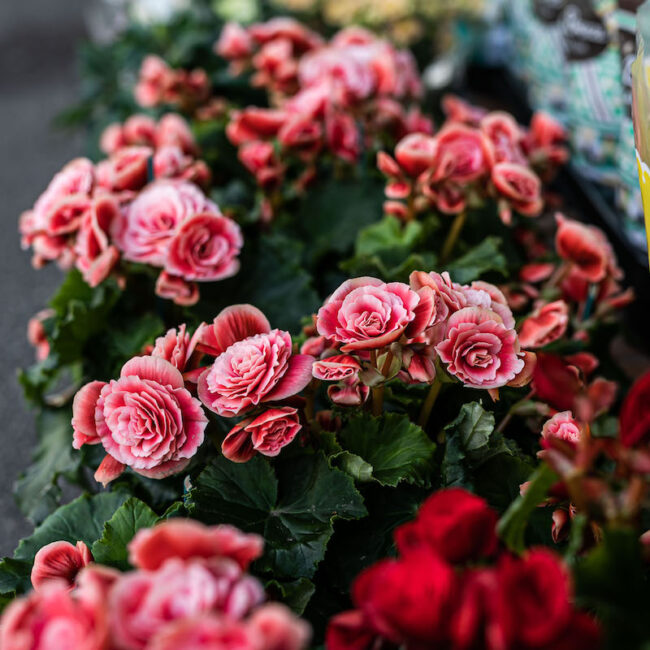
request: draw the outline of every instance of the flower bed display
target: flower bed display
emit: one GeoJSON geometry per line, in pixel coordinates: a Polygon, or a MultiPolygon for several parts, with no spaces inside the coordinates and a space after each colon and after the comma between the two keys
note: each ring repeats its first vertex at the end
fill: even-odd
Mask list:
{"type": "MultiPolygon", "coordinates": [[[[33,463],[17,482],[16,500],[36,528],[0,566],[1,648],[167,649],[230,648],[269,650],[394,648],[507,649],[639,647],[649,639],[645,621],[650,595],[646,574],[650,421],[648,374],[631,387],[610,352],[620,312],[635,299],[604,232],[566,214],[549,185],[569,156],[563,126],[543,112],[523,126],[506,112],[485,110],[450,94],[441,101],[442,120],[432,118],[412,53],[358,26],[327,35],[285,16],[249,25],[192,22],[186,16],[167,29],[193,35],[191,48],[152,29],[150,50],[137,58],[137,75],[122,75],[119,88],[86,105],[88,122],[97,132],[96,156],[68,162],[20,220],[20,234],[37,267],[53,261],[67,272],[59,291],[28,327],[38,360],[19,377],[37,417],[39,440],[33,463]],[[64,481],[83,493],[63,506],[64,481]]],[[[128,33],[114,47],[131,48],[128,33]]]]}

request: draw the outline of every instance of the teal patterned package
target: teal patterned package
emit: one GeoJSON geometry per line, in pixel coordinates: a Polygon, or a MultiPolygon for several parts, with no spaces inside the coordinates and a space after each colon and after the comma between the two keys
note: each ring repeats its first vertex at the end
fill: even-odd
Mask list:
{"type": "Polygon", "coordinates": [[[566,119],[567,101],[567,83],[563,45],[562,17],[566,4],[566,0],[524,0],[529,4],[532,15],[530,30],[530,61],[529,66],[530,102],[535,109],[547,111],[563,123],[566,119]]]}
{"type": "Polygon", "coordinates": [[[617,147],[623,114],[620,56],[618,46],[616,19],[616,3],[612,0],[567,0],[562,17],[563,40],[568,84],[567,118],[571,134],[574,163],[584,175],[596,181],[616,185],[618,176],[616,164],[617,147]]]}
{"type": "Polygon", "coordinates": [[[636,30],[637,26],[636,13],[644,0],[619,0],[619,6],[616,15],[617,19],[622,75],[624,113],[622,119],[617,155],[617,163],[620,184],[617,190],[617,203],[624,221],[624,227],[631,241],[640,248],[647,247],[642,199],[638,179],[638,167],[635,152],[634,131],[632,117],[632,82],[631,67],[636,57],[636,30]]]}
{"type": "Polygon", "coordinates": [[[512,36],[515,56],[511,58],[509,67],[515,77],[527,83],[530,81],[530,72],[529,67],[531,59],[531,53],[532,31],[534,24],[533,16],[531,6],[529,0],[508,0],[506,7],[507,20],[512,36]]]}

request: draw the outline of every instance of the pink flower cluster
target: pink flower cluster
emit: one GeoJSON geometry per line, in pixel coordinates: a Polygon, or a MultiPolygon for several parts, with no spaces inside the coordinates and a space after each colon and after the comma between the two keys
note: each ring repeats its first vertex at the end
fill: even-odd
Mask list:
{"type": "Polygon", "coordinates": [[[267,109],[250,107],[233,115],[227,130],[228,137],[239,149],[239,157],[264,191],[270,193],[284,181],[290,162],[299,160],[300,174],[295,182],[301,190],[315,175],[314,163],[319,153],[328,152],[349,163],[356,162],[363,146],[373,147],[379,138],[394,140],[414,131],[433,132],[432,123],[415,108],[408,108],[409,104],[422,93],[415,62],[409,52],[397,50],[389,43],[360,28],[349,28],[337,33],[328,44],[294,20],[282,18],[246,29],[232,23],[225,26],[216,50],[234,63],[238,70],[251,65],[257,71],[253,81],[270,89],[273,108],[267,109]]]}
{"type": "Polygon", "coordinates": [[[596,623],[573,605],[570,573],[557,555],[544,548],[531,549],[522,557],[515,557],[499,549],[495,531],[497,515],[484,500],[461,489],[448,489],[437,492],[422,505],[416,519],[395,529],[395,541],[399,554],[397,558],[382,560],[361,573],[352,585],[352,599],[356,609],[336,615],[330,622],[326,642],[328,650],[361,650],[384,647],[427,648],[483,648],[513,650],[574,648],[585,649],[599,647],[600,631],[596,623]]]}
{"type": "Polygon", "coordinates": [[[526,131],[509,114],[502,112],[485,113],[453,98],[448,98],[445,104],[448,114],[447,121],[435,136],[420,133],[408,135],[397,144],[393,158],[385,152],[378,153],[377,166],[389,179],[386,189],[386,212],[405,220],[413,219],[418,213],[434,207],[445,214],[458,214],[470,207],[480,206],[488,197],[496,201],[501,219],[509,225],[513,211],[528,217],[538,216],[543,208],[542,185],[538,172],[548,177],[556,166],[566,160],[567,152],[563,145],[565,135],[560,126],[545,114],[537,114],[532,120],[530,130],[526,131]]]}
{"type": "Polygon", "coordinates": [[[262,554],[263,538],[246,534],[228,525],[208,527],[191,520],[174,519],[161,523],[153,528],[140,530],[129,544],[129,560],[134,570],[124,573],[95,564],[86,545],[79,541],[76,547],[66,542],[55,542],[40,550],[35,559],[32,577],[35,591],[11,604],[3,615],[0,626],[0,646],[5,650],[51,650],[55,648],[82,650],[215,650],[300,650],[306,647],[310,636],[310,627],[279,603],[266,603],[262,585],[247,572],[250,563],[262,554]]]}
{"type": "Polygon", "coordinates": [[[163,59],[154,55],[149,55],[142,61],[138,81],[134,91],[136,101],[142,108],[150,108],[162,105],[172,105],[184,111],[192,110],[207,100],[210,94],[211,85],[205,70],[199,69],[188,71],[180,69],[176,70],[171,68],[163,59]]]}
{"type": "Polygon", "coordinates": [[[291,337],[288,332],[272,329],[264,314],[250,305],[239,305],[224,309],[210,325],[201,324],[191,337],[184,325],[169,331],[148,349],[149,355],[136,357],[125,364],[118,379],[108,382],[92,381],[79,390],[74,399],[72,425],[74,432],[73,446],[77,449],[86,444],[101,444],[107,452],[95,475],[97,481],[106,484],[118,477],[127,467],[144,476],[159,479],[184,470],[202,443],[208,420],[202,406],[224,417],[248,416],[233,428],[224,441],[222,448],[225,456],[237,462],[245,462],[257,453],[275,457],[302,429],[298,409],[286,404],[287,400],[301,391],[311,381],[313,356],[293,353],[291,337]]]}
{"type": "Polygon", "coordinates": [[[483,282],[461,285],[452,282],[448,274],[413,272],[409,285],[401,283],[384,283],[376,278],[364,277],[346,281],[330,297],[318,312],[315,323],[317,334],[306,341],[302,349],[317,354],[319,359],[313,366],[314,378],[339,382],[328,390],[331,399],[338,404],[359,404],[368,396],[368,387],[396,376],[409,383],[430,383],[436,378],[436,361],[441,362],[448,373],[468,387],[494,389],[507,385],[524,385],[530,378],[535,357],[521,352],[512,314],[502,293],[493,285],[483,282]]]}
{"type": "Polygon", "coordinates": [[[204,162],[195,158],[197,148],[187,123],[179,115],[167,114],[157,122],[145,115],[135,115],[124,123],[108,126],[102,137],[102,146],[110,157],[94,165],[87,159],[76,159],[57,174],[32,209],[21,216],[20,225],[23,246],[33,248],[33,264],[38,267],[49,261],[56,261],[64,268],[77,267],[91,286],[99,284],[115,269],[121,259],[148,264],[162,269],[156,288],[158,294],[184,305],[194,304],[198,299],[197,281],[216,281],[236,274],[239,267],[238,256],[243,244],[240,228],[235,222],[221,214],[218,207],[206,197],[196,183],[204,185],[209,181],[209,171],[204,162]]]}

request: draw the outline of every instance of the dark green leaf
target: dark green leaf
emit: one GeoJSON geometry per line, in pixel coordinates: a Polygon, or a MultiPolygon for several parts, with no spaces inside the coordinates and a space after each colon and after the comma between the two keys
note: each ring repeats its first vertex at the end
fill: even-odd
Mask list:
{"type": "Polygon", "coordinates": [[[353,519],[364,516],[366,512],[360,496],[349,477],[339,470],[330,468],[324,456],[319,454],[289,459],[276,464],[277,476],[268,462],[259,456],[244,464],[233,463],[222,457],[217,458],[201,474],[187,497],[186,507],[192,516],[206,523],[231,523],[247,531],[264,535],[266,546],[265,556],[258,562],[258,570],[271,573],[276,578],[311,578],[324,555],[327,543],[333,532],[333,521],[338,518],[353,519]]]}
{"type": "Polygon", "coordinates": [[[151,527],[159,521],[159,517],[144,502],[132,497],[120,506],[109,520],[105,523],[102,536],[93,545],[91,550],[95,561],[101,564],[108,565],[124,571],[129,569],[127,544],[133,539],[136,532],[141,529],[151,527]]]}
{"type": "Polygon", "coordinates": [[[45,545],[55,541],[63,540],[74,544],[78,541],[83,541],[90,547],[101,537],[105,522],[109,520],[117,509],[126,501],[128,495],[112,492],[106,492],[90,496],[86,494],[63,506],[47,517],[43,523],[35,529],[34,533],[21,541],[14,555],[16,559],[31,561],[38,550],[45,545]]]}
{"type": "Polygon", "coordinates": [[[515,552],[520,553],[525,550],[525,533],[527,525],[532,514],[540,504],[544,503],[550,488],[557,480],[557,476],[549,466],[543,463],[531,477],[527,490],[514,501],[499,521],[497,532],[506,545],[515,552]]]}
{"type": "Polygon", "coordinates": [[[71,412],[67,409],[60,410],[45,410],[40,413],[37,420],[37,427],[39,434],[39,442],[34,455],[32,464],[18,480],[14,487],[16,500],[21,510],[34,524],[38,524],[58,506],[62,491],[57,483],[62,474],[76,472],[81,458],[72,448],[71,412]]]}
{"type": "Polygon", "coordinates": [[[11,597],[27,592],[31,589],[31,583],[30,576],[32,566],[30,562],[8,558],[3,558],[0,562],[0,595],[11,597]]]}
{"type": "Polygon", "coordinates": [[[266,591],[273,600],[277,600],[283,602],[294,611],[297,615],[301,615],[315,591],[315,586],[308,578],[300,578],[290,582],[282,582],[275,580],[268,581],[265,585],[266,591]]]}
{"type": "Polygon", "coordinates": [[[420,427],[412,423],[406,415],[390,413],[379,418],[372,417],[368,414],[361,414],[353,418],[339,434],[338,439],[344,451],[349,453],[343,455],[341,459],[343,469],[353,470],[352,475],[361,480],[368,480],[368,474],[382,485],[395,486],[403,481],[424,486],[430,484],[435,446],[420,427]]]}
{"type": "Polygon", "coordinates": [[[650,608],[650,585],[646,579],[647,565],[643,563],[638,531],[632,528],[618,528],[610,527],[604,529],[603,539],[586,557],[577,560],[574,570],[576,598],[581,606],[594,610],[606,633],[606,648],[637,648],[650,641],[650,629],[648,625],[648,608],[650,608]]]}
{"type": "Polygon", "coordinates": [[[505,256],[500,252],[501,240],[496,237],[488,237],[461,257],[449,263],[446,267],[450,274],[452,280],[461,284],[465,284],[476,280],[484,274],[491,271],[505,276],[507,271],[507,262],[505,256]]]}
{"type": "Polygon", "coordinates": [[[299,232],[307,246],[308,259],[316,259],[329,252],[345,253],[352,248],[358,233],[361,229],[381,219],[383,199],[383,181],[373,178],[342,180],[332,178],[326,182],[322,182],[310,190],[308,197],[304,200],[295,219],[299,232]]]}

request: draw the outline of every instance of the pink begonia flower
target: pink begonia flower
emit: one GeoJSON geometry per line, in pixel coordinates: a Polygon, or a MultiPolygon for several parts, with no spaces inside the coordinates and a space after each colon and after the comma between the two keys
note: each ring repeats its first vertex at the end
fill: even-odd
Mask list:
{"type": "Polygon", "coordinates": [[[242,621],[233,621],[216,614],[205,614],[189,618],[184,618],[164,625],[153,637],[147,646],[147,650],[264,650],[263,640],[258,632],[242,621]]]}
{"type": "Polygon", "coordinates": [[[197,521],[186,519],[170,519],[151,528],[139,530],[129,545],[129,562],[137,568],[151,571],[159,569],[170,557],[185,560],[200,558],[205,559],[227,558],[236,562],[243,571],[247,570],[251,562],[260,557],[263,551],[264,539],[257,535],[244,533],[229,525],[206,526],[197,521]]]}
{"type": "Polygon", "coordinates": [[[186,324],[181,324],[178,329],[174,328],[168,330],[164,336],[156,338],[154,346],[150,356],[162,358],[169,362],[176,368],[182,372],[186,370],[188,364],[202,335],[203,325],[199,326],[195,332],[191,337],[186,330],[186,324]]]}
{"type": "Polygon", "coordinates": [[[309,624],[294,615],[287,606],[277,603],[267,603],[254,610],[247,622],[249,627],[258,632],[262,640],[262,650],[300,650],[308,645],[311,635],[311,630],[309,624]]]}
{"type": "Polygon", "coordinates": [[[412,337],[423,331],[429,324],[433,308],[432,296],[421,295],[410,289],[408,285],[401,283],[385,283],[378,279],[370,277],[362,277],[344,282],[330,297],[318,312],[317,327],[319,334],[332,338],[344,344],[341,349],[345,352],[356,350],[375,350],[384,347],[397,340],[404,334],[408,337],[412,337]]]}
{"type": "Polygon", "coordinates": [[[355,357],[348,355],[337,355],[324,358],[315,362],[312,368],[312,373],[315,378],[325,381],[338,381],[356,378],[362,367],[355,357]]]}
{"type": "Polygon", "coordinates": [[[542,188],[541,181],[537,175],[526,166],[520,164],[504,162],[493,165],[491,179],[497,193],[497,200],[499,204],[499,213],[502,220],[508,226],[511,222],[513,210],[524,216],[531,217],[538,217],[543,209],[544,203],[541,192],[542,188]]]}
{"type": "Polygon", "coordinates": [[[160,358],[145,356],[132,358],[122,369],[120,379],[107,383],[94,381],[84,387],[74,396],[73,411],[74,447],[101,442],[109,457],[100,467],[98,475],[105,483],[113,479],[128,465],[140,474],[153,478],[161,478],[182,471],[203,441],[207,419],[198,401],[185,389],[182,375],[171,363],[160,358]]]}
{"type": "Polygon", "coordinates": [[[42,590],[44,586],[50,584],[54,581],[65,581],[69,587],[73,587],[79,572],[92,561],[93,557],[87,545],[79,540],[75,546],[66,541],[55,541],[39,549],[35,556],[31,576],[31,582],[36,591],[42,590]]]}
{"type": "Polygon", "coordinates": [[[572,264],[572,270],[582,278],[591,283],[602,282],[609,274],[616,279],[620,278],[621,273],[617,266],[615,257],[611,246],[603,232],[596,227],[583,224],[577,221],[568,219],[560,214],[556,214],[557,228],[555,243],[558,255],[572,264]]]}
{"type": "Polygon", "coordinates": [[[458,124],[452,124],[445,127],[435,136],[436,142],[436,154],[432,174],[431,181],[435,183],[441,181],[450,181],[463,186],[489,173],[494,163],[494,151],[491,143],[480,131],[458,124]]]}
{"type": "Polygon", "coordinates": [[[181,620],[212,612],[223,614],[231,620],[240,620],[249,614],[264,598],[264,589],[256,579],[244,573],[236,562],[225,558],[210,560],[197,559],[184,561],[173,558],[168,560],[156,571],[137,571],[123,575],[110,591],[109,604],[112,634],[119,647],[125,650],[142,650],[164,626],[176,620],[181,620]]]}
{"type": "Polygon", "coordinates": [[[420,292],[423,288],[430,290],[433,294],[434,307],[428,327],[446,321],[450,314],[454,313],[467,305],[467,297],[464,291],[456,284],[452,283],[448,271],[441,274],[434,272],[427,273],[422,271],[415,271],[410,276],[409,280],[411,288],[415,291],[420,292]]]}
{"type": "Polygon", "coordinates": [[[197,303],[199,299],[199,292],[198,285],[193,282],[189,282],[180,277],[172,275],[163,270],[157,279],[155,287],[155,293],[160,297],[171,300],[175,303],[182,306],[191,306],[197,303]]]}
{"type": "Polygon", "coordinates": [[[496,111],[490,113],[483,118],[480,123],[480,130],[486,135],[493,145],[496,163],[504,162],[525,165],[527,164],[526,158],[521,147],[521,143],[524,136],[523,130],[510,114],[502,111],[496,111]]]}
{"type": "Polygon", "coordinates": [[[101,134],[99,146],[101,151],[107,155],[111,155],[128,144],[124,136],[123,125],[120,123],[112,123],[107,126],[101,134]]]}
{"type": "Polygon", "coordinates": [[[188,218],[180,225],[169,243],[165,267],[168,273],[182,277],[186,280],[205,281],[215,281],[233,276],[238,272],[240,264],[237,258],[243,245],[243,239],[240,228],[233,220],[216,213],[203,213],[188,218]]]}
{"type": "Polygon", "coordinates": [[[141,107],[146,108],[155,106],[162,101],[173,76],[174,72],[163,59],[154,55],[148,55],[143,61],[140,70],[139,79],[134,91],[136,101],[141,107]]]}
{"type": "Polygon", "coordinates": [[[76,257],[76,266],[88,284],[93,287],[105,280],[118,262],[120,257],[117,248],[110,243],[109,235],[112,225],[119,217],[119,206],[116,200],[110,195],[104,195],[95,199],[92,203],[90,209],[84,216],[76,236],[75,249],[76,257]]]}
{"type": "Polygon", "coordinates": [[[82,593],[71,592],[67,583],[62,580],[44,586],[42,590],[31,592],[27,597],[18,599],[11,603],[3,613],[0,628],[0,647],[4,650],[51,650],[55,648],[62,648],[78,650],[105,650],[108,646],[108,628],[104,603],[93,597],[88,597],[82,593]]]}
{"type": "Polygon", "coordinates": [[[30,344],[35,348],[37,361],[44,361],[49,356],[50,346],[43,323],[46,320],[56,315],[54,309],[45,309],[40,311],[29,320],[27,328],[27,338],[30,344]]]}
{"type": "Polygon", "coordinates": [[[156,121],[148,115],[140,114],[131,115],[124,123],[123,128],[123,135],[129,145],[137,145],[154,146],[157,126],[156,121]]]}
{"type": "Polygon", "coordinates": [[[100,187],[112,192],[133,192],[141,190],[148,181],[148,162],[155,152],[152,148],[144,146],[129,146],[120,149],[107,159],[98,163],[95,169],[97,182],[100,187]]]}
{"type": "Polygon", "coordinates": [[[552,437],[560,439],[575,445],[579,442],[582,434],[582,428],[579,422],[575,419],[570,411],[564,411],[556,414],[550,419],[545,422],[542,429],[542,436],[544,440],[552,437]]]}
{"type": "Polygon", "coordinates": [[[168,146],[174,146],[180,148],[184,153],[193,155],[197,153],[197,145],[188,122],[180,115],[176,113],[167,113],[157,123],[154,135],[154,143],[157,148],[168,146]]]}
{"type": "Polygon", "coordinates": [[[205,328],[199,347],[203,351],[217,356],[213,364],[200,376],[198,384],[198,395],[205,406],[225,417],[233,417],[265,402],[283,400],[301,391],[311,381],[311,369],[314,358],[308,355],[293,355],[291,337],[287,331],[272,330],[265,316],[257,309],[249,305],[238,305],[226,309],[217,316],[213,324],[205,328]]]}
{"type": "Polygon", "coordinates": [[[355,378],[351,379],[345,379],[336,384],[328,386],[327,391],[328,398],[334,403],[343,406],[358,406],[362,404],[368,399],[370,392],[369,387],[363,384],[355,378]]]}
{"type": "Polygon", "coordinates": [[[227,22],[224,26],[218,40],[215,44],[214,49],[217,54],[222,57],[229,60],[249,57],[252,53],[253,49],[253,41],[247,30],[237,23],[233,22],[227,22]]]}
{"type": "Polygon", "coordinates": [[[395,158],[401,169],[409,176],[416,179],[421,174],[432,166],[436,155],[437,145],[436,139],[426,134],[418,133],[409,134],[399,142],[395,148],[395,158]]]}
{"type": "Polygon", "coordinates": [[[563,336],[567,329],[569,322],[569,307],[562,299],[544,305],[539,308],[522,323],[519,333],[519,340],[522,348],[539,348],[554,342],[563,336]]]}
{"type": "Polygon", "coordinates": [[[521,357],[516,331],[506,327],[498,313],[479,307],[467,307],[453,314],[449,319],[444,340],[436,346],[441,361],[447,365],[447,371],[459,379],[466,387],[489,389],[502,387],[515,378],[524,368],[524,361],[521,357]]]}
{"type": "Polygon", "coordinates": [[[233,145],[238,146],[248,142],[270,139],[276,136],[286,120],[287,116],[286,112],[282,110],[249,107],[241,111],[234,112],[226,129],[226,134],[233,145]]]}
{"type": "Polygon", "coordinates": [[[331,111],[326,114],[325,131],[327,145],[334,155],[350,163],[355,163],[360,153],[360,139],[358,129],[355,121],[349,113],[331,111]]]}
{"type": "Polygon", "coordinates": [[[126,209],[123,219],[114,233],[115,238],[126,259],[131,261],[147,263],[157,266],[164,266],[169,244],[183,222],[196,215],[208,211],[219,215],[219,210],[203,193],[198,187],[188,182],[180,181],[161,180],[150,184],[126,209]]]}
{"type": "Polygon", "coordinates": [[[225,457],[234,462],[246,462],[252,458],[256,452],[266,456],[273,457],[278,455],[283,447],[291,443],[302,428],[298,414],[297,409],[289,407],[271,408],[255,418],[248,418],[237,424],[227,435],[222,444],[222,451],[225,457]]]}

